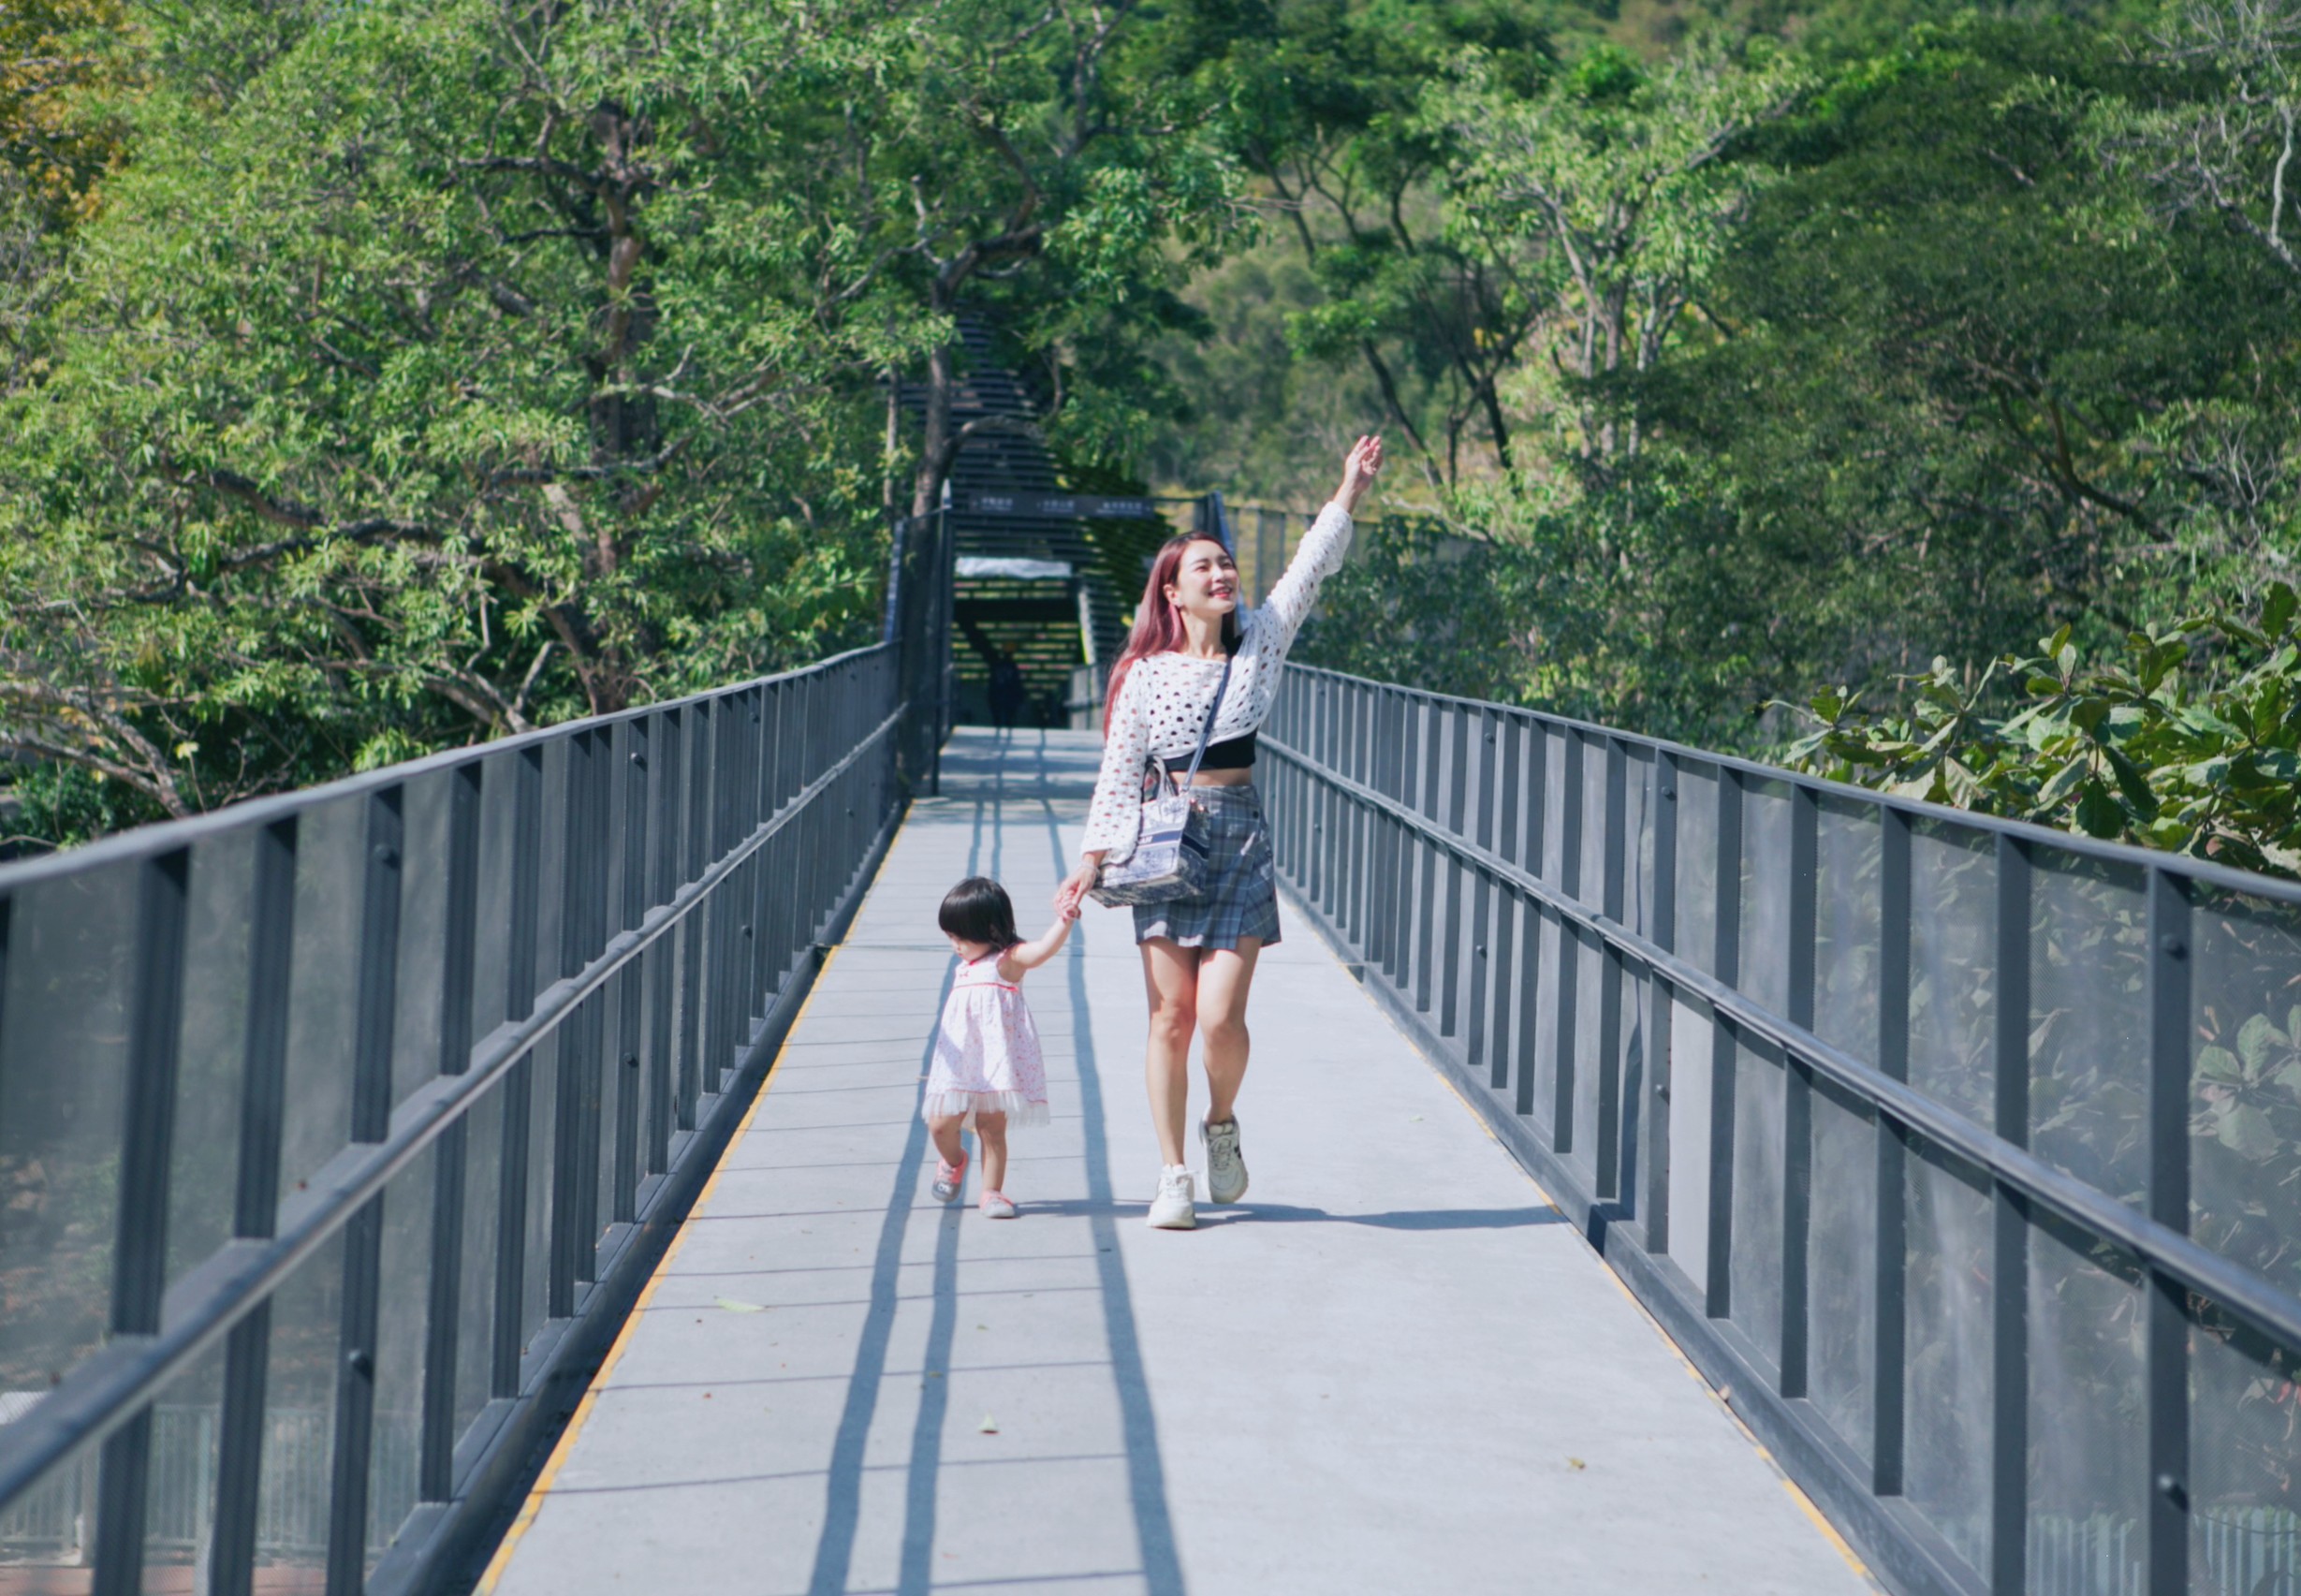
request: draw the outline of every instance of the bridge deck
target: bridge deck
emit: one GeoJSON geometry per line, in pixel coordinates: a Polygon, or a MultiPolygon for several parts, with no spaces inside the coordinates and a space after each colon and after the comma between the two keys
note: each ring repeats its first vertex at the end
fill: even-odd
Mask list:
{"type": "Polygon", "coordinates": [[[946,754],[945,798],[917,805],[742,1129],[501,1550],[483,1588],[517,1596],[617,1590],[781,1594],[857,1591],[1188,1592],[1864,1592],[1875,1589],[1607,1270],[1305,926],[1265,958],[1253,1004],[1258,1050],[1241,1112],[1254,1190],[1188,1234],[1149,1232],[1140,1220],[1157,1162],[1139,1088],[1140,976],[1124,915],[1092,909],[1063,957],[1026,984],[1048,1049],[1055,1124],[1014,1134],[1016,1223],[934,1204],[916,1094],[949,954],[932,921],[941,893],[970,871],[1000,875],[1033,930],[1077,834],[1095,751],[1090,734],[1023,734],[1009,747],[963,730],[946,754]]]}

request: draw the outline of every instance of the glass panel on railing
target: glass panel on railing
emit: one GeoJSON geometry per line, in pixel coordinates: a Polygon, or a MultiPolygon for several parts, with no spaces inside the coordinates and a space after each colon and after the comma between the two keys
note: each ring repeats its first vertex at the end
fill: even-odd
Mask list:
{"type": "Polygon", "coordinates": [[[1715,974],[1715,943],[1718,821],[1717,768],[1691,764],[1678,770],[1675,947],[1680,959],[1704,973],[1715,974]]]}
{"type": "Polygon", "coordinates": [[[1553,886],[1562,882],[1563,835],[1566,786],[1566,744],[1568,734],[1546,724],[1543,728],[1543,843],[1539,874],[1553,886]]]}
{"type": "Polygon", "coordinates": [[[492,1396],[492,1381],[502,1159],[504,1092],[500,1087],[487,1092],[465,1115],[463,1198],[456,1344],[453,1435],[460,1440],[492,1396]]]}
{"type": "Polygon", "coordinates": [[[340,1231],[273,1293],[265,1399],[256,1589],[297,1596],[318,1596],[324,1591],[330,1508],[338,1381],[342,1361],[341,1329],[344,1243],[340,1231]]]}
{"type": "Polygon", "coordinates": [[[176,1114],[171,1141],[168,1226],[168,1278],[172,1282],[230,1238],[235,1219],[249,993],[256,828],[244,827],[201,842],[194,848],[187,886],[186,939],[176,1114]]]}
{"type": "Polygon", "coordinates": [[[154,1405],[147,1481],[141,1589],[151,1596],[173,1596],[208,1589],[216,1506],[225,1349],[218,1344],[161,1392],[154,1405]]]}
{"type": "Polygon", "coordinates": [[[1865,1062],[1875,1063],[1878,1057],[1878,1004],[1881,832],[1879,813],[1874,806],[1835,798],[1822,800],[1817,820],[1816,988],[1814,1034],[1865,1062]]]}
{"type": "Polygon", "coordinates": [[[447,894],[449,889],[449,801],[454,774],[443,770],[408,783],[404,791],[403,869],[391,1074],[391,1100],[395,1105],[438,1076],[446,971],[447,894]]]}
{"type": "Polygon", "coordinates": [[[2301,1291],[2301,1181],[2294,1178],[2295,1159],[2301,1155],[2301,909],[2219,891],[2199,894],[2193,910],[2192,1042],[2194,1055],[2191,1106],[2191,1230],[2199,1241],[2249,1268],[2263,1272],[2284,1292],[2301,1291]]]}
{"type": "Polygon", "coordinates": [[[1792,800],[1787,783],[1749,781],[1744,783],[1738,989],[1778,1015],[1786,1014],[1790,953],[1792,800]]]}
{"type": "Polygon", "coordinates": [[[1650,938],[1654,935],[1654,825],[1656,811],[1656,757],[1649,748],[1634,747],[1630,752],[1627,787],[1625,923],[1636,933],[1650,938]]]}
{"type": "Polygon", "coordinates": [[[1993,1214],[1991,1200],[1980,1174],[1920,1148],[1906,1162],[1907,1276],[1905,1323],[1905,1486],[1907,1499],[1973,1568],[1988,1568],[1991,1481],[1993,1214]]]}
{"type": "Polygon", "coordinates": [[[549,1317],[549,1286],[559,1094],[558,1044],[549,1038],[527,1062],[531,1097],[527,1131],[525,1223],[520,1345],[524,1355],[549,1317]]]}
{"type": "Polygon", "coordinates": [[[1568,1161],[1589,1189],[1594,1190],[1599,1150],[1599,1108],[1604,1070],[1602,1006],[1605,960],[1603,944],[1592,935],[1574,935],[1563,944],[1573,954],[1573,971],[1576,982],[1575,999],[1573,1139],[1568,1161]]]}
{"type": "Polygon", "coordinates": [[[366,1567],[371,1572],[417,1503],[434,1202],[435,1153],[429,1148],[391,1179],[384,1193],[367,1508],[366,1567]]]}
{"type": "Polygon", "coordinates": [[[1786,1075],[1778,1052],[1739,1043],[1736,1045],[1733,1193],[1730,1256],[1731,1316],[1751,1340],[1769,1379],[1778,1370],[1782,1322],[1783,1224],[1783,1151],[1786,1140],[1786,1075]]]}
{"type": "Polygon", "coordinates": [[[475,951],[473,1036],[476,1044],[503,1023],[506,1016],[518,824],[516,787],[521,754],[493,754],[484,760],[482,775],[475,951]]]}
{"type": "Polygon", "coordinates": [[[1603,907],[1605,883],[1605,864],[1609,819],[1606,798],[1607,743],[1604,738],[1584,739],[1582,764],[1582,843],[1579,859],[1578,894],[1581,900],[1593,907],[1603,907]]]}
{"type": "Polygon", "coordinates": [[[1817,1081],[1811,1097],[1812,1172],[1809,1253],[1809,1391],[1813,1403],[1839,1436],[1865,1461],[1872,1459],[1876,1316],[1877,1135],[1874,1118],[1856,1100],[1824,1081],[1817,1081]]]}
{"type": "Polygon", "coordinates": [[[2141,870],[2041,848],[2033,854],[2030,950],[2030,1147],[2039,1156],[2112,1195],[2140,1206],[2145,1200],[2148,1161],[2146,1134],[2147,1049],[2147,910],[2141,870]]]}
{"type": "Polygon", "coordinates": [[[564,975],[562,936],[564,910],[565,879],[569,868],[567,828],[569,754],[566,739],[555,739],[543,748],[538,827],[537,957],[535,988],[538,994],[564,975]]]}
{"type": "MultiPolygon", "coordinates": [[[[90,1591],[98,1532],[100,1443],[91,1442],[55,1466],[0,1511],[0,1587],[34,1596],[90,1591]]],[[[0,1395],[0,1436],[32,1406],[30,1395],[12,1391],[0,1395]]]]}
{"type": "Polygon", "coordinates": [[[356,796],[323,802],[304,811],[299,821],[288,1030],[285,1079],[280,1195],[283,1206],[296,1202],[310,1176],[344,1149],[349,1139],[357,1028],[360,930],[367,878],[368,798],[356,796]]]}
{"type": "Polygon", "coordinates": [[[2129,1256],[2052,1219],[2043,1219],[2029,1230],[2029,1453],[2028,1590],[2038,1596],[2141,1596],[2147,1590],[2145,1544],[2147,1472],[2145,1386],[2146,1349],[2144,1300],[2138,1267],[2129,1256]]]}
{"type": "Polygon", "coordinates": [[[1995,1047],[1996,868],[1993,839],[1987,834],[1927,820],[1915,827],[1912,842],[1912,901],[1909,1077],[1911,1084],[1986,1128],[1994,1125],[1995,1047]]]}
{"type": "Polygon", "coordinates": [[[16,1417],[100,1345],[108,1330],[121,1170],[121,1149],[139,863],[130,861],[19,889],[10,901],[5,991],[0,991],[0,1277],[7,1282],[8,1311],[0,1317],[0,1414],[16,1417]]]}
{"type": "Polygon", "coordinates": [[[2301,1586],[2301,1430],[2294,1416],[2301,1409],[2300,1359],[2292,1348],[2277,1345],[2206,1304],[2191,1337],[2190,1464],[2191,1591],[2196,1596],[2279,1596],[2301,1586]]]}
{"type": "Polygon", "coordinates": [[[1668,1126],[1670,1149],[1668,1253],[1700,1292],[1707,1289],[1710,1181],[1710,1131],[1712,1116],[1712,1023],[1707,1007],[1673,999],[1668,1126]]]}

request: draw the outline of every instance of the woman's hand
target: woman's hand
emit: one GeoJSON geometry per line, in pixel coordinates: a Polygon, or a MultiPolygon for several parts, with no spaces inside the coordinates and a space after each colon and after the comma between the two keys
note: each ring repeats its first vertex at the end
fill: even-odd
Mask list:
{"type": "Polygon", "coordinates": [[[1094,882],[1099,871],[1100,855],[1084,859],[1076,870],[1059,885],[1054,896],[1053,906],[1057,915],[1067,920],[1078,918],[1082,900],[1094,882]]]}
{"type": "Polygon", "coordinates": [[[1355,515],[1360,499],[1371,485],[1383,463],[1383,446],[1380,434],[1361,435],[1346,456],[1341,485],[1335,497],[1335,502],[1348,514],[1355,515]]]}

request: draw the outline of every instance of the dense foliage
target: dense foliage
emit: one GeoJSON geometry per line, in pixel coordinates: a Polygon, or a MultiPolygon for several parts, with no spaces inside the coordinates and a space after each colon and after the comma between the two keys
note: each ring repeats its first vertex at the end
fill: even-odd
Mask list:
{"type": "Polygon", "coordinates": [[[948,421],[960,313],[991,315],[1014,358],[1046,375],[1059,442],[1090,458],[1140,423],[1121,314],[1155,325],[1163,286],[1230,226],[1229,161],[1205,139],[1154,19],[1129,7],[1063,16],[1001,0],[904,6],[526,5],[508,0],[388,0],[351,8],[238,0],[139,10],[139,86],[105,106],[125,154],[84,204],[47,206],[44,274],[0,432],[0,752],[28,762],[26,829],[66,837],[814,658],[876,633],[889,508],[935,500],[964,435],[948,421]],[[925,424],[887,452],[890,379],[926,373],[925,424]]]}
{"type": "Polygon", "coordinates": [[[1788,750],[1792,763],[1831,777],[1883,786],[1927,800],[2214,859],[2244,869],[2301,876],[2301,597],[2282,581],[2275,583],[2255,622],[2220,611],[2129,636],[2118,658],[2088,665],[2066,625],[2030,656],[2005,656],[1970,681],[1942,658],[1915,681],[1907,711],[1870,712],[1857,696],[1825,690],[1810,701],[1818,726],[1788,750]]]}

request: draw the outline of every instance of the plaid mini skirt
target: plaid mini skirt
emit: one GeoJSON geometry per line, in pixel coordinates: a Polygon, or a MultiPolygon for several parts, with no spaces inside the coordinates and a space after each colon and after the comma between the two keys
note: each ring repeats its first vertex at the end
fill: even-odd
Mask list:
{"type": "Polygon", "coordinates": [[[1265,946],[1281,941],[1272,849],[1262,801],[1253,784],[1194,787],[1193,796],[1206,811],[1209,824],[1209,852],[1206,890],[1197,896],[1133,907],[1136,943],[1166,937],[1184,946],[1235,949],[1242,938],[1258,938],[1265,946]]]}

